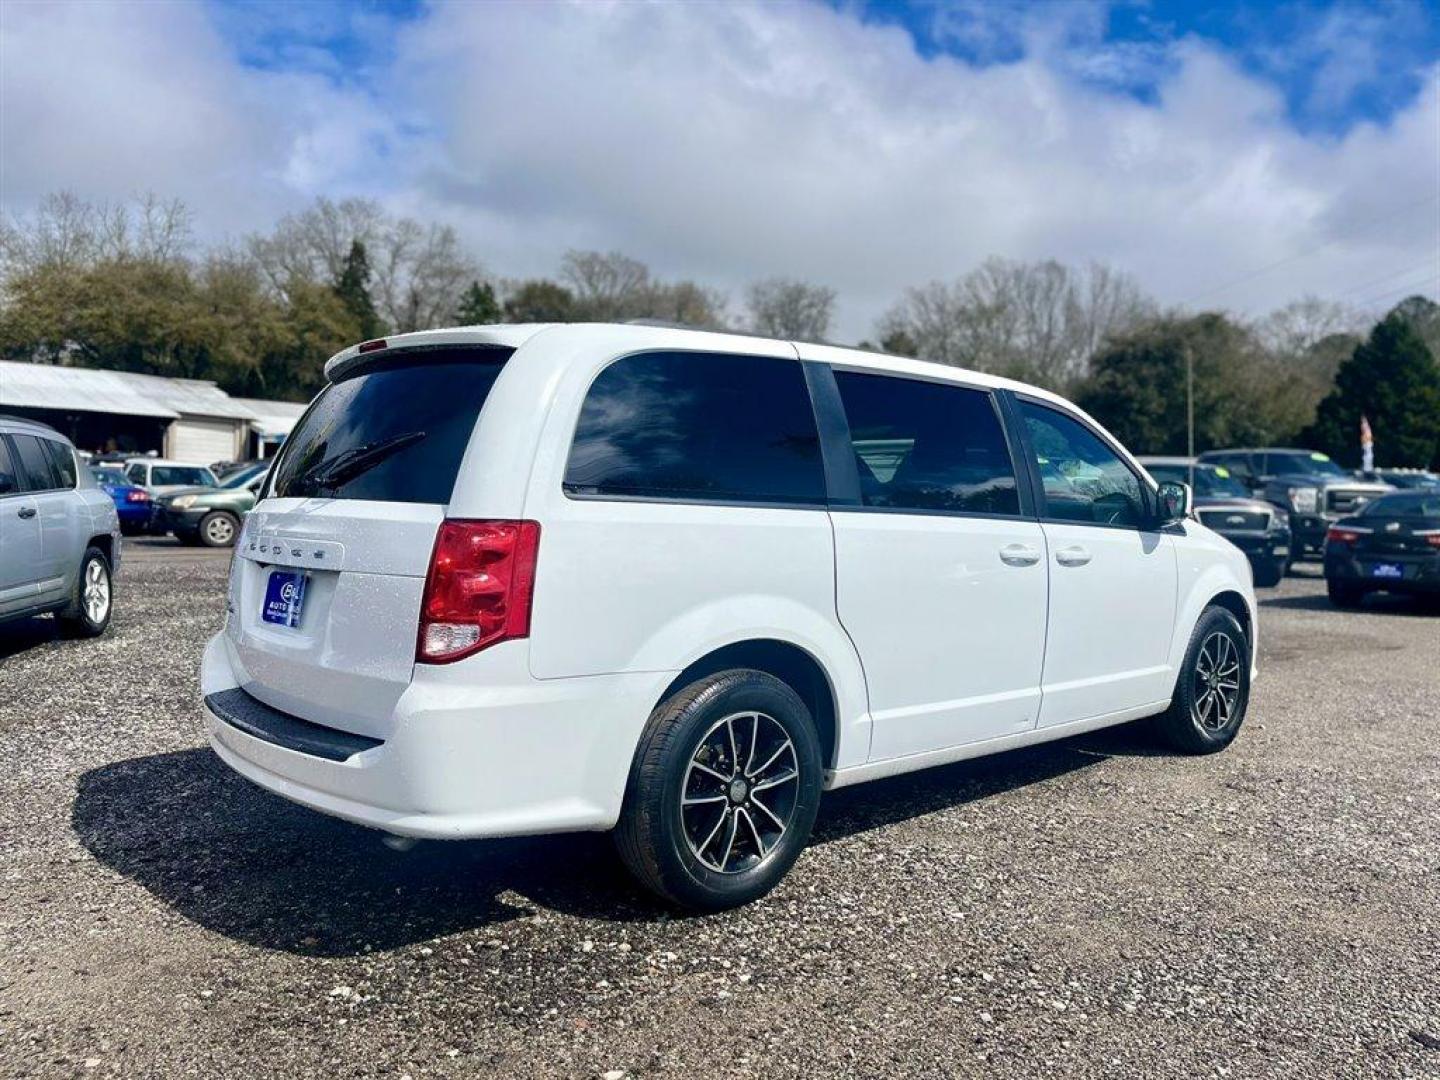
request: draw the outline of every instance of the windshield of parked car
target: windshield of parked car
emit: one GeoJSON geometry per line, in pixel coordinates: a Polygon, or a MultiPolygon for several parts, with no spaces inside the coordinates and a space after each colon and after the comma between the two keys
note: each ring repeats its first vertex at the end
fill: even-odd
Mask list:
{"type": "Polygon", "coordinates": [[[1349,473],[1323,453],[1271,453],[1267,455],[1269,473],[1273,475],[1302,474],[1315,474],[1340,477],[1350,477],[1349,473]]]}
{"type": "Polygon", "coordinates": [[[208,468],[181,466],[166,466],[156,465],[151,468],[150,486],[217,486],[217,480],[208,468]]]}
{"type": "Polygon", "coordinates": [[[1359,511],[1362,516],[1392,517],[1440,517],[1440,492],[1405,492],[1386,495],[1368,504],[1359,511]]]}
{"type": "Polygon", "coordinates": [[[1249,497],[1251,492],[1227,468],[1217,466],[1198,464],[1191,468],[1182,464],[1150,465],[1146,468],[1158,482],[1178,482],[1191,484],[1195,495],[1199,497],[1249,497]]]}

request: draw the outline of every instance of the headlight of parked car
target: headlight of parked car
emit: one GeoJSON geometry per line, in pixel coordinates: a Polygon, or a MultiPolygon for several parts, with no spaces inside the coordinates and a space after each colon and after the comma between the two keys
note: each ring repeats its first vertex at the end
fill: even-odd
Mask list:
{"type": "Polygon", "coordinates": [[[1304,513],[1315,513],[1318,505],[1318,489],[1311,487],[1297,487],[1289,490],[1289,498],[1292,509],[1297,512],[1304,513]]]}
{"type": "Polygon", "coordinates": [[[197,500],[197,496],[193,495],[183,495],[175,498],[169,503],[172,509],[182,510],[187,509],[194,505],[197,500]]]}

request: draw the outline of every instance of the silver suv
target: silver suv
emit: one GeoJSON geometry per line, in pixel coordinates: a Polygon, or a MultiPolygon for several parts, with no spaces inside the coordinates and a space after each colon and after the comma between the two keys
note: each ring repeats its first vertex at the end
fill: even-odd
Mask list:
{"type": "Polygon", "coordinates": [[[66,632],[81,637],[99,636],[108,627],[112,608],[112,579],[121,555],[120,522],[112,499],[96,485],[88,470],[79,468],[73,445],[53,429],[32,421],[0,416],[0,621],[54,611],[66,632]]]}

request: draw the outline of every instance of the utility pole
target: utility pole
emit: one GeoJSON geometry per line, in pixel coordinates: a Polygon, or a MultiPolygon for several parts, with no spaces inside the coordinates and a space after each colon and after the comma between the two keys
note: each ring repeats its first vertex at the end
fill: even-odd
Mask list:
{"type": "Polygon", "coordinates": [[[1191,343],[1186,342],[1184,346],[1186,363],[1187,427],[1187,453],[1190,460],[1189,471],[1189,479],[1192,490],[1194,486],[1194,459],[1195,453],[1194,420],[1193,373],[1193,355],[1191,343]]]}

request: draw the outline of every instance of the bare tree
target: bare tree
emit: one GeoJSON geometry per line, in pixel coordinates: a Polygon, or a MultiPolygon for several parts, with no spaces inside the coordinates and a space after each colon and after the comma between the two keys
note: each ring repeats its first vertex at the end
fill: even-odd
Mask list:
{"type": "Polygon", "coordinates": [[[46,267],[61,271],[89,267],[102,260],[138,259],[166,263],[186,259],[191,245],[191,213],[179,199],[164,200],[152,193],[141,194],[128,203],[92,203],[66,190],[48,195],[28,218],[7,217],[0,222],[0,261],[8,274],[46,267]]]}
{"type": "Polygon", "coordinates": [[[1338,333],[1360,334],[1368,322],[1354,310],[1337,301],[1326,300],[1313,295],[1307,295],[1271,312],[1254,323],[1254,329],[1264,347],[1274,353],[1282,355],[1301,355],[1324,339],[1338,333]]]}
{"type": "Polygon", "coordinates": [[[817,341],[825,339],[831,321],[836,294],[833,289],[790,279],[775,277],[752,283],[746,291],[746,300],[752,329],[758,333],[785,338],[817,341]]]}
{"type": "Polygon", "coordinates": [[[612,321],[653,316],[645,310],[651,286],[650,271],[644,263],[618,252],[577,251],[571,250],[563,258],[559,276],[575,297],[577,317],[602,321],[612,321]]]}
{"type": "Polygon", "coordinates": [[[441,325],[453,319],[466,284],[487,277],[480,264],[462,250],[453,227],[432,224],[426,227],[412,219],[391,216],[374,200],[347,199],[336,202],[321,197],[309,209],[284,217],[270,235],[250,237],[249,249],[262,269],[271,288],[283,295],[292,282],[334,284],[339,281],[353,242],[360,241],[372,257],[374,303],[378,313],[392,331],[401,332],[441,325]]]}
{"type": "Polygon", "coordinates": [[[993,257],[953,283],[934,282],[907,290],[903,298],[880,322],[880,337],[908,341],[922,359],[1014,376],[1061,389],[1070,388],[1087,374],[1090,358],[1107,337],[1126,330],[1154,315],[1156,308],[1129,276],[1095,263],[1077,271],[1051,259],[1028,264],[993,257]]]}

